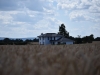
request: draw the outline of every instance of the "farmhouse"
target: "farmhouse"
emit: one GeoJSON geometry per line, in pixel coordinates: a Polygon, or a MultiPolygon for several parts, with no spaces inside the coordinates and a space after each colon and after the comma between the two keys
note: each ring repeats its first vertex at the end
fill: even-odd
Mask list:
{"type": "Polygon", "coordinates": [[[73,40],[71,40],[67,38],[66,38],[62,35],[61,35],[54,33],[48,33],[44,34],[42,32],[40,36],[38,36],[39,38],[39,44],[46,45],[53,44],[51,45],[64,44],[73,44],[73,40]]]}

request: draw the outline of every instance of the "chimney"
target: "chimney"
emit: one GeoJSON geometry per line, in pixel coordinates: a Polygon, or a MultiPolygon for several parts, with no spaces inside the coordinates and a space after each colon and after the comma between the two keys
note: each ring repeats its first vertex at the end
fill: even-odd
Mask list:
{"type": "Polygon", "coordinates": [[[43,35],[43,33],[40,34],[43,35]]]}

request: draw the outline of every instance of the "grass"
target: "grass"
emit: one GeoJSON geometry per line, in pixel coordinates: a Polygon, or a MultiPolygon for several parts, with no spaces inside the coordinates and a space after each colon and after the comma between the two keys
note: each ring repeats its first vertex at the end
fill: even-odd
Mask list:
{"type": "Polygon", "coordinates": [[[65,45],[32,45],[1,45],[0,48],[0,75],[100,75],[100,42],[89,44],[83,44],[65,45]]]}

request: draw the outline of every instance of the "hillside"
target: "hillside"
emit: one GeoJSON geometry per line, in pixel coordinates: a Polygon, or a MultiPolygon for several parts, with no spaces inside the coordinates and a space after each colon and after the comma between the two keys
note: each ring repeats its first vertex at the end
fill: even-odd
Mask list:
{"type": "MultiPolygon", "coordinates": [[[[20,39],[24,41],[27,40],[25,39],[32,40],[36,38],[34,37],[30,37],[26,38],[8,38],[11,39],[17,40],[15,39],[20,39]]],[[[8,37],[0,37],[0,40],[3,40],[8,37]]]]}

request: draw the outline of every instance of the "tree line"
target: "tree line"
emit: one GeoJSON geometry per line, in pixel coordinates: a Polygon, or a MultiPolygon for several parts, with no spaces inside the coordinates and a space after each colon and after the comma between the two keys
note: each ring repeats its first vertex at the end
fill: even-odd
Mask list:
{"type": "Polygon", "coordinates": [[[90,36],[85,36],[81,38],[81,36],[79,34],[78,37],[74,37],[69,35],[69,33],[66,29],[65,25],[63,24],[62,23],[60,27],[59,25],[59,30],[58,34],[62,35],[66,38],[68,38],[74,41],[74,44],[78,44],[87,43],[92,43],[92,41],[100,41],[100,37],[94,38],[94,35],[92,34],[88,35],[90,36]]]}
{"type": "MultiPolygon", "coordinates": [[[[100,37],[94,38],[94,36],[95,35],[91,34],[88,36],[81,37],[79,34],[78,37],[74,37],[69,35],[69,33],[66,29],[65,25],[63,24],[62,23],[60,27],[59,25],[59,30],[58,34],[62,35],[66,38],[68,38],[74,41],[74,44],[78,44],[87,43],[92,43],[92,41],[100,41],[100,37]]],[[[18,45],[25,45],[29,43],[30,42],[39,42],[39,39],[36,39],[36,38],[32,40],[27,39],[24,41],[21,39],[14,39],[16,40],[12,39],[6,38],[4,40],[0,40],[0,45],[9,45],[7,44],[11,45],[15,45],[13,44],[18,45]]]]}
{"type": "Polygon", "coordinates": [[[30,40],[32,39],[27,39],[24,41],[21,39],[17,39],[13,40],[15,39],[4,38],[3,40],[0,40],[0,45],[25,45],[29,43],[30,42],[38,42],[39,40],[35,38],[36,39],[30,40]]]}

